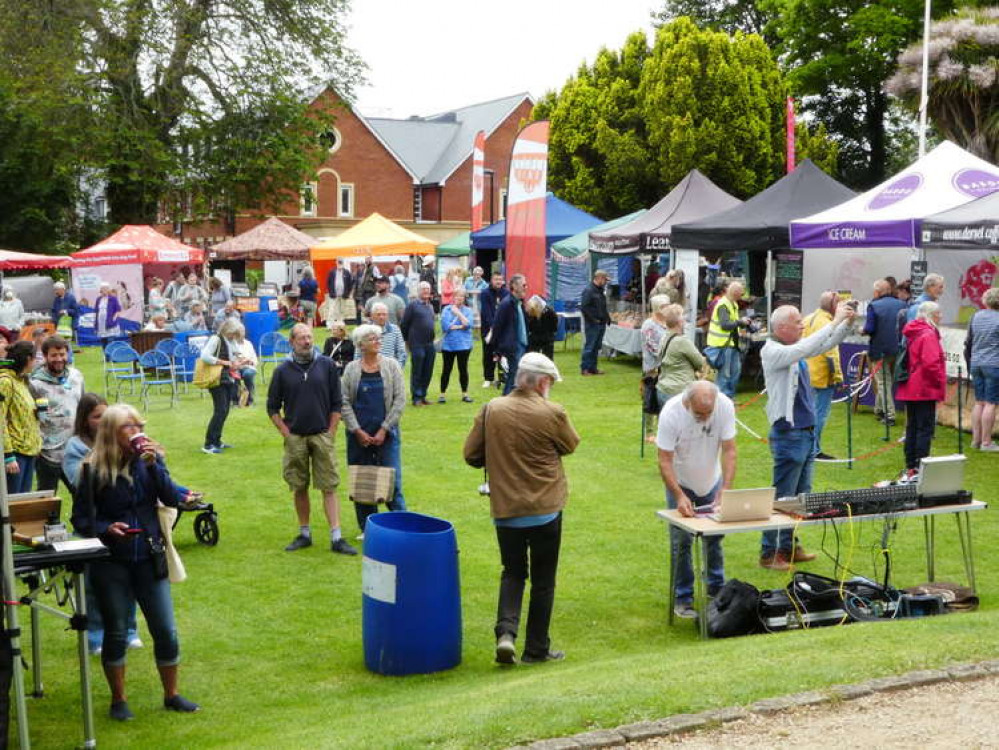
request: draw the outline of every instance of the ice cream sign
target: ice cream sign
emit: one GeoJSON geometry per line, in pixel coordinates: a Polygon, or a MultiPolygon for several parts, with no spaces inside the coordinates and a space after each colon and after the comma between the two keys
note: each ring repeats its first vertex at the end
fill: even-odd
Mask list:
{"type": "Polygon", "coordinates": [[[903,201],[915,192],[923,184],[923,175],[914,172],[899,178],[888,185],[874,196],[867,205],[867,210],[874,211],[883,209],[903,201]]]}

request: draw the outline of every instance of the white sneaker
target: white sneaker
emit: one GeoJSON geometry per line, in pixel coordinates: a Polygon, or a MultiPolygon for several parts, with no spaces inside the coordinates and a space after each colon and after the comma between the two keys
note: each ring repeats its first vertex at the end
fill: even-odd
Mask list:
{"type": "Polygon", "coordinates": [[[904,470],[895,483],[897,485],[908,485],[917,484],[919,480],[919,471],[915,469],[904,470]]]}
{"type": "Polygon", "coordinates": [[[993,443],[985,443],[980,446],[979,450],[983,452],[999,452],[999,444],[993,443]]]}
{"type": "Polygon", "coordinates": [[[135,637],[129,641],[127,645],[128,649],[135,649],[142,648],[144,645],[142,641],[139,637],[135,637]]]}
{"type": "Polygon", "coordinates": [[[486,389],[491,388],[493,384],[492,381],[484,381],[482,385],[482,388],[486,389]]]}
{"type": "Polygon", "coordinates": [[[365,536],[364,533],[359,533],[355,538],[355,540],[359,541],[363,541],[365,536]]]}

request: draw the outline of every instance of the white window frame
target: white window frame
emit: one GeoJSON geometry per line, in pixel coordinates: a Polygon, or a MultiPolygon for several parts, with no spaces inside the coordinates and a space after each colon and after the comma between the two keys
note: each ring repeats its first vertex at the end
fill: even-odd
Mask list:
{"type": "Polygon", "coordinates": [[[338,213],[340,217],[349,218],[354,218],[355,202],[355,192],[353,183],[340,183],[338,193],[338,213]],[[348,210],[344,211],[344,197],[347,197],[348,210]]]}
{"type": "Polygon", "coordinates": [[[300,216],[307,217],[315,217],[318,213],[319,196],[318,195],[318,181],[303,183],[300,192],[300,216]],[[311,209],[306,208],[306,191],[310,192],[312,196],[312,202],[311,209]]]}
{"type": "Polygon", "coordinates": [[[331,127],[327,130],[320,134],[320,138],[326,132],[333,132],[335,139],[335,144],[331,147],[327,147],[328,154],[331,155],[339,151],[342,145],[342,136],[339,130],[335,127],[331,127]]]}
{"type": "Polygon", "coordinates": [[[506,214],[508,191],[506,188],[501,188],[499,192],[498,220],[506,220],[506,214]]]}

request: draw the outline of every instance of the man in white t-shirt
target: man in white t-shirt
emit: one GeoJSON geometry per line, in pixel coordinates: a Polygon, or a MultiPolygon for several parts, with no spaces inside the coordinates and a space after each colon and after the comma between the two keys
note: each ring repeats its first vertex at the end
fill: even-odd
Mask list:
{"type": "MultiPolygon", "coordinates": [[[[669,399],[660,412],[657,440],[660,471],[666,490],[667,505],[685,517],[694,517],[698,508],[713,506],[720,497],[721,490],[731,488],[736,472],[736,434],[735,409],[732,400],[709,381],[694,381],[680,394],[669,399]]],[[[690,556],[691,536],[671,526],[672,561],[675,566],[675,614],[685,619],[697,616],[693,604],[694,575],[690,556]]],[[[712,597],[724,584],[724,565],[721,536],[705,537],[708,573],[708,592],[712,597]]]]}

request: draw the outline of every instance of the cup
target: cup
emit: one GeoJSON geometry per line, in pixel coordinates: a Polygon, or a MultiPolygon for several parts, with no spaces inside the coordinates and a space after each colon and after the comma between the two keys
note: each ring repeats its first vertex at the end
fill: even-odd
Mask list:
{"type": "Polygon", "coordinates": [[[141,432],[134,435],[130,438],[130,443],[133,451],[148,463],[154,462],[156,456],[152,440],[144,433],[141,432]]]}

